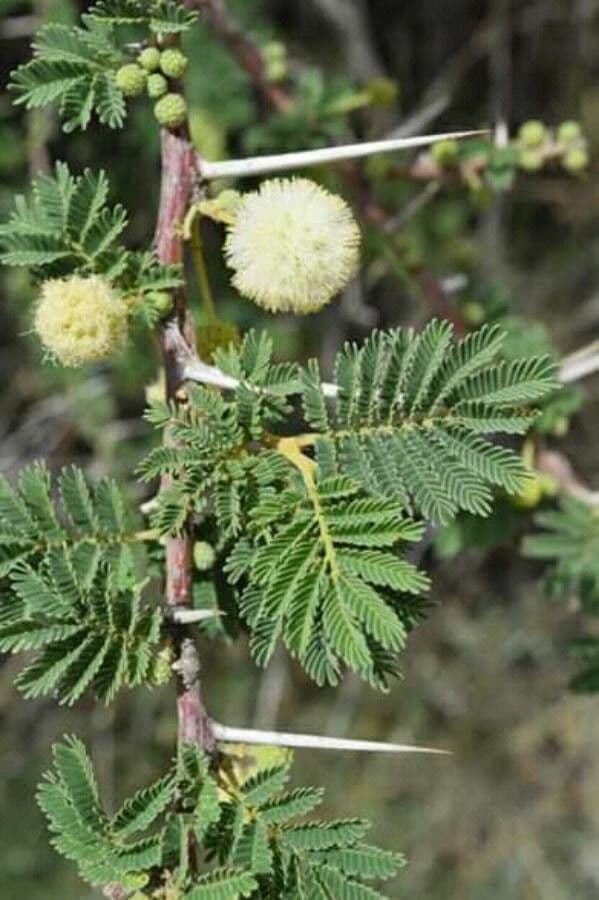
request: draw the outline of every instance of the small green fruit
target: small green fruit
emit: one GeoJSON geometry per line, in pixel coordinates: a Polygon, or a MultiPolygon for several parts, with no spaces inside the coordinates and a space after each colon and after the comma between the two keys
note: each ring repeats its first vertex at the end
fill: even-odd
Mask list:
{"type": "Polygon", "coordinates": [[[162,75],[158,73],[148,76],[147,87],[148,95],[153,99],[157,99],[165,95],[168,91],[168,83],[166,78],[162,75]]]}
{"type": "Polygon", "coordinates": [[[202,572],[207,571],[213,567],[216,557],[215,551],[211,544],[204,541],[195,542],[193,552],[194,564],[197,570],[202,572]]]}
{"type": "Polygon", "coordinates": [[[268,42],[263,46],[262,51],[263,57],[269,60],[278,60],[285,59],[287,54],[287,50],[286,46],[282,41],[273,40],[268,42]]]}
{"type": "Polygon", "coordinates": [[[184,98],[180,94],[172,93],[168,93],[157,102],[154,107],[154,113],[159,124],[167,128],[175,128],[181,125],[185,122],[187,115],[187,105],[184,98]]]}
{"type": "Polygon", "coordinates": [[[569,419],[565,416],[559,416],[555,421],[552,428],[551,432],[554,436],[559,437],[565,437],[569,430],[569,419]]]}
{"type": "Polygon", "coordinates": [[[174,49],[169,49],[162,52],[160,58],[160,67],[163,73],[170,78],[181,78],[187,69],[188,63],[188,59],[180,50],[174,49]]]}
{"type": "Polygon", "coordinates": [[[537,120],[530,120],[522,125],[518,134],[518,138],[522,146],[529,148],[538,148],[544,143],[546,136],[546,129],[543,123],[537,120]]]}
{"type": "Polygon", "coordinates": [[[457,141],[453,140],[443,140],[434,144],[431,149],[431,153],[434,160],[441,166],[452,166],[457,162],[459,150],[457,141]]]}
{"type": "Polygon", "coordinates": [[[273,83],[283,81],[287,76],[287,65],[285,60],[267,60],[265,68],[265,73],[267,81],[273,83]]]}
{"type": "Polygon", "coordinates": [[[140,95],[145,89],[147,78],[147,74],[141,67],[134,63],[123,66],[116,72],[116,84],[125,96],[130,97],[135,97],[140,95]]]}
{"type": "Polygon", "coordinates": [[[515,507],[522,509],[532,509],[539,505],[543,497],[544,491],[542,482],[537,474],[533,474],[527,481],[523,489],[517,494],[512,496],[512,502],[515,507]]]}
{"type": "Polygon", "coordinates": [[[566,170],[572,173],[579,173],[585,169],[586,169],[589,163],[589,154],[585,147],[576,147],[569,150],[564,154],[562,162],[563,165],[566,170]]]}
{"type": "Polygon", "coordinates": [[[157,47],[148,47],[142,51],[138,58],[138,64],[148,72],[154,72],[158,70],[160,66],[161,54],[157,47]]]}
{"type": "Polygon", "coordinates": [[[269,82],[275,82],[283,80],[287,74],[287,52],[286,47],[281,41],[269,41],[262,49],[266,77],[269,82]]]}
{"type": "Polygon", "coordinates": [[[469,325],[476,326],[480,325],[485,320],[485,310],[482,304],[476,301],[465,301],[461,308],[462,316],[469,325]]]}
{"type": "Polygon", "coordinates": [[[365,89],[373,106],[386,107],[391,106],[397,102],[400,92],[400,88],[398,82],[393,79],[385,77],[376,77],[369,80],[365,86],[365,89]]]}
{"type": "Polygon", "coordinates": [[[551,475],[547,473],[539,474],[539,481],[544,497],[555,497],[559,491],[559,482],[551,475]]]}
{"type": "Polygon", "coordinates": [[[518,161],[519,166],[526,171],[531,172],[539,171],[543,166],[543,158],[541,153],[534,149],[525,149],[521,151],[518,161]]]}
{"type": "Polygon", "coordinates": [[[569,120],[561,123],[558,128],[557,137],[559,144],[570,144],[579,141],[582,137],[582,129],[579,123],[573,120],[569,120]]]}
{"type": "Polygon", "coordinates": [[[172,311],[173,305],[172,297],[168,293],[160,291],[147,293],[147,300],[158,313],[161,317],[167,315],[172,311]]]}

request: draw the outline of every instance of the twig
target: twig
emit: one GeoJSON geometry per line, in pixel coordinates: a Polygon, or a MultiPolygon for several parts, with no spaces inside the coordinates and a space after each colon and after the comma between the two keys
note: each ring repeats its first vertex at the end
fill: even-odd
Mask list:
{"type": "Polygon", "coordinates": [[[228,49],[248,75],[256,91],[271,105],[279,111],[286,111],[292,106],[293,100],[284,88],[269,82],[266,74],[264,60],[259,47],[239,28],[230,15],[223,0],[188,0],[188,6],[200,10],[205,22],[212,30],[214,34],[228,49]]]}
{"type": "Polygon", "coordinates": [[[357,143],[346,145],[242,159],[212,162],[204,160],[198,160],[198,171],[201,179],[209,181],[220,178],[243,177],[268,174],[362,158],[381,153],[386,153],[432,145],[438,141],[451,139],[456,140],[489,134],[489,129],[478,129],[437,134],[357,143]]]}
{"type": "Polygon", "coordinates": [[[280,746],[291,748],[343,751],[393,753],[418,753],[444,755],[451,755],[451,751],[414,745],[347,739],[313,735],[231,727],[212,722],[214,735],[217,741],[258,745],[280,746]]]}
{"type": "Polygon", "coordinates": [[[36,15],[23,15],[9,18],[0,26],[0,38],[5,39],[19,39],[31,36],[38,28],[42,19],[36,15]]]}
{"type": "Polygon", "coordinates": [[[370,32],[370,25],[367,15],[367,6],[363,0],[354,0],[350,3],[345,0],[312,0],[312,4],[330,21],[343,38],[347,66],[354,77],[365,80],[385,74],[379,59],[370,32]]]}
{"type": "Polygon", "coordinates": [[[562,493],[572,497],[592,507],[599,507],[599,491],[595,491],[588,487],[576,473],[572,465],[565,455],[558,451],[541,448],[537,454],[535,460],[535,470],[548,475],[556,481],[562,493]]]}
{"type": "Polygon", "coordinates": [[[589,375],[599,371],[599,339],[585,347],[570,354],[562,360],[559,373],[560,381],[565,384],[573,383],[589,375]]]}
{"type": "Polygon", "coordinates": [[[441,187],[440,181],[431,181],[422,188],[401,210],[398,214],[388,219],[383,225],[383,229],[386,234],[392,234],[404,228],[408,222],[422,210],[437,194],[441,187]]]}

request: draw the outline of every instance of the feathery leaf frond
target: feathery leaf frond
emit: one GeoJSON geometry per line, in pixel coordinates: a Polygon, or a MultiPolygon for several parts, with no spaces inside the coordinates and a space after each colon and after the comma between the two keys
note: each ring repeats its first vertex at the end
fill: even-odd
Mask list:
{"type": "Polygon", "coordinates": [[[78,274],[82,276],[99,275],[117,286],[125,295],[138,297],[136,308],[144,310],[143,295],[149,291],[169,289],[182,284],[180,267],[163,267],[152,252],[138,253],[124,248],[120,239],[127,225],[127,214],[121,205],[108,205],[109,185],[106,174],[102,171],[96,174],[87,169],[80,175],[73,175],[65,163],[57,162],[53,175],[39,175],[33,182],[29,199],[22,196],[16,197],[14,210],[7,223],[0,226],[0,260],[4,265],[29,268],[41,279],[78,274]]]}
{"type": "Polygon", "coordinates": [[[10,87],[16,95],[15,103],[28,109],[37,108],[56,102],[65,132],[88,128],[94,112],[101,123],[112,129],[122,128],[126,115],[124,96],[116,84],[115,75],[123,59],[122,50],[115,44],[111,27],[84,16],[81,27],[71,27],[59,24],[47,24],[40,29],[33,43],[33,59],[14,70],[10,87]]]}
{"type": "Polygon", "coordinates": [[[392,497],[412,512],[441,523],[449,521],[460,509],[487,516],[491,503],[490,485],[497,485],[511,492],[521,488],[527,473],[516,455],[487,441],[481,435],[493,433],[523,433],[530,425],[536,414],[523,406],[542,398],[556,388],[556,366],[548,357],[507,363],[496,361],[502,338],[499,328],[486,326],[457,343],[452,343],[450,323],[432,320],[419,335],[404,327],[388,333],[374,332],[361,348],[349,343],[338,356],[335,369],[338,390],[333,416],[327,410],[317,365],[312,364],[301,374],[304,414],[317,435],[317,459],[326,459],[330,470],[348,474],[374,495],[392,497]]]}

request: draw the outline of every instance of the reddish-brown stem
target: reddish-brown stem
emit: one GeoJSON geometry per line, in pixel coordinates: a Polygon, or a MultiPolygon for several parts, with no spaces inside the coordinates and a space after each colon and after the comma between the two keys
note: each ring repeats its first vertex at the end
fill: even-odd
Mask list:
{"type": "MultiPolygon", "coordinates": [[[[156,228],[155,243],[158,258],[165,265],[180,264],[183,259],[183,240],[180,229],[191,198],[196,161],[196,153],[185,130],[178,133],[163,130],[161,141],[161,160],[162,170],[160,204],[156,228]]],[[[200,668],[196,644],[184,626],[176,625],[173,629],[178,656],[176,667],[178,678],[178,732],[180,742],[194,742],[210,752],[214,746],[214,738],[209,718],[202,701],[199,678],[200,668]]],[[[175,292],[173,313],[161,328],[159,336],[166,376],[167,399],[177,403],[177,393],[182,381],[182,371],[185,360],[195,349],[193,321],[187,308],[184,290],[175,292]]],[[[192,560],[192,538],[187,527],[182,534],[166,539],[166,598],[169,606],[193,607],[192,560]]],[[[163,486],[168,486],[165,478],[163,486]]]]}
{"type": "Polygon", "coordinates": [[[199,10],[217,38],[224,44],[248,75],[257,93],[273,107],[282,113],[294,105],[291,96],[283,87],[269,82],[266,75],[263,57],[259,47],[239,28],[230,16],[223,0],[188,0],[188,5],[199,10]]]}

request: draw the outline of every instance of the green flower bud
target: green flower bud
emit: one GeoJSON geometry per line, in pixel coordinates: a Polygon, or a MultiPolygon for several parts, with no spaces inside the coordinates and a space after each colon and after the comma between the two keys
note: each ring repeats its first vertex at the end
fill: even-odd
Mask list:
{"type": "Polygon", "coordinates": [[[153,99],[157,99],[165,95],[168,91],[168,83],[166,78],[162,74],[156,73],[149,76],[147,82],[147,91],[149,96],[153,99]]]}
{"type": "Polygon", "coordinates": [[[118,87],[126,97],[135,97],[140,95],[145,89],[147,79],[147,75],[146,71],[136,64],[132,63],[124,66],[119,69],[116,74],[116,83],[118,87]]]}
{"type": "Polygon", "coordinates": [[[547,134],[545,126],[541,121],[535,120],[530,120],[522,125],[519,131],[518,136],[519,141],[525,148],[539,148],[544,142],[547,134]]]}
{"type": "Polygon", "coordinates": [[[284,43],[273,39],[265,44],[262,49],[263,58],[270,60],[278,60],[285,59],[287,53],[287,49],[284,43]]]}
{"type": "Polygon", "coordinates": [[[482,304],[478,302],[470,300],[463,303],[461,308],[462,316],[469,325],[476,326],[480,325],[484,321],[485,315],[485,310],[482,304]]]}
{"type": "Polygon", "coordinates": [[[171,295],[165,292],[159,291],[149,292],[146,296],[147,302],[158,312],[161,317],[167,315],[172,311],[173,303],[171,295]]]}
{"type": "Polygon", "coordinates": [[[570,144],[579,141],[582,137],[582,129],[580,125],[577,121],[569,120],[561,123],[558,128],[557,137],[559,144],[570,144]]]}
{"type": "Polygon", "coordinates": [[[184,98],[180,94],[172,93],[168,93],[157,102],[154,107],[154,113],[159,124],[167,128],[175,128],[181,125],[185,122],[187,115],[187,105],[184,98]]]}
{"type": "Polygon", "coordinates": [[[178,49],[168,49],[163,51],[160,57],[160,67],[163,73],[170,78],[181,78],[187,69],[188,63],[187,57],[178,49]]]}
{"type": "Polygon", "coordinates": [[[154,72],[158,70],[160,66],[161,54],[157,47],[148,47],[142,51],[138,58],[138,64],[148,72],[154,72]]]}
{"type": "Polygon", "coordinates": [[[369,80],[365,86],[365,89],[369,97],[371,105],[385,107],[391,106],[397,102],[400,91],[398,82],[393,79],[385,77],[376,77],[369,80]]]}
{"type": "Polygon", "coordinates": [[[515,507],[522,509],[532,509],[539,505],[543,497],[544,492],[543,485],[539,476],[535,472],[527,481],[522,490],[517,494],[512,496],[512,502],[515,507]]]}
{"type": "Polygon", "coordinates": [[[565,416],[559,416],[555,421],[552,428],[551,432],[554,436],[559,437],[565,437],[569,430],[569,419],[565,416]]]}
{"type": "Polygon", "coordinates": [[[525,149],[521,151],[518,161],[519,166],[526,171],[531,172],[539,171],[543,166],[543,158],[541,153],[534,149],[525,149]]]}
{"type": "Polygon", "coordinates": [[[285,60],[266,60],[265,72],[267,81],[273,83],[283,81],[287,75],[287,65],[285,60]]]}
{"type": "Polygon", "coordinates": [[[457,140],[443,140],[434,144],[431,149],[431,154],[434,160],[441,166],[452,166],[457,162],[459,151],[457,140]]]}
{"type": "Polygon", "coordinates": [[[556,478],[546,472],[539,475],[539,481],[544,497],[555,497],[559,491],[559,484],[556,478]]]}
{"type": "Polygon", "coordinates": [[[215,551],[211,544],[204,541],[199,541],[194,544],[193,554],[194,564],[197,570],[202,572],[207,571],[213,567],[216,557],[215,551]]]}
{"type": "Polygon", "coordinates": [[[562,162],[563,165],[566,170],[572,173],[577,174],[586,169],[589,163],[589,155],[587,149],[584,147],[574,147],[566,152],[563,157],[562,162]]]}

